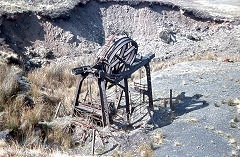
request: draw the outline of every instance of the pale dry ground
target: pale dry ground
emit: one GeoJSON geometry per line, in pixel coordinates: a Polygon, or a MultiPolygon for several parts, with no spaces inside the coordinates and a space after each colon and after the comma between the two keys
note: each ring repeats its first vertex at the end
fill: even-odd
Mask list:
{"type": "Polygon", "coordinates": [[[183,155],[212,156],[238,156],[240,152],[240,135],[239,131],[240,127],[239,118],[240,118],[239,105],[240,93],[239,89],[240,85],[240,62],[232,63],[205,60],[207,61],[197,61],[180,63],[158,72],[153,73],[152,77],[154,97],[160,99],[169,97],[169,90],[173,89],[173,97],[177,98],[174,101],[176,109],[174,113],[176,117],[173,121],[165,125],[156,119],[156,123],[158,123],[162,126],[158,129],[161,130],[166,137],[165,143],[154,152],[155,156],[164,156],[168,155],[173,156],[183,155]]]}
{"type": "MultiPolygon", "coordinates": [[[[175,1],[171,0],[141,0],[144,2],[160,2],[171,3],[175,5],[179,5],[183,9],[191,8],[200,10],[201,11],[206,11],[212,15],[215,16],[219,16],[231,18],[239,18],[240,14],[240,2],[237,0],[196,0],[192,1],[186,0],[175,1]]],[[[72,1],[58,0],[60,1],[52,0],[27,0],[29,1],[23,0],[1,0],[1,7],[2,11],[6,11],[11,13],[17,12],[21,12],[31,10],[35,11],[50,10],[56,10],[62,7],[63,8],[70,8],[77,4],[78,2],[85,3],[89,1],[90,0],[78,0],[72,1]]],[[[131,3],[131,0],[99,0],[104,2],[109,1],[115,1],[119,2],[124,1],[131,3]]]]}
{"type": "MultiPolygon", "coordinates": [[[[145,0],[145,2],[149,2],[154,3],[158,2],[167,4],[175,6],[179,6],[182,10],[183,12],[188,10],[192,10],[195,15],[199,17],[204,17],[205,15],[210,16],[208,15],[212,16],[217,19],[239,19],[240,15],[240,2],[237,0],[176,0],[145,0]]],[[[102,1],[114,1],[118,2],[123,1],[134,4],[138,3],[138,1],[124,0],[99,0],[102,1]]]]}
{"type": "Polygon", "coordinates": [[[240,15],[240,2],[237,0],[192,0],[182,0],[178,1],[172,0],[161,0],[164,2],[170,2],[176,5],[178,5],[182,7],[182,9],[189,8],[199,10],[199,11],[206,12],[211,15],[220,18],[239,19],[240,15]]]}
{"type": "Polygon", "coordinates": [[[1,12],[10,13],[21,13],[27,11],[37,11],[35,12],[44,11],[58,10],[61,9],[66,10],[71,9],[80,2],[86,3],[85,2],[87,1],[81,0],[69,0],[71,1],[61,0],[56,1],[52,0],[1,0],[1,4],[0,8],[1,12]]]}

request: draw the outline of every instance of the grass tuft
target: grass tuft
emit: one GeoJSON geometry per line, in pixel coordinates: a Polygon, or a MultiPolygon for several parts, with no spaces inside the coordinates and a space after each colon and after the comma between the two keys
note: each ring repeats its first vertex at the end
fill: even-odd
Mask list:
{"type": "Polygon", "coordinates": [[[7,65],[1,65],[0,68],[0,76],[1,74],[0,81],[0,104],[2,104],[0,108],[0,111],[4,111],[7,106],[7,104],[11,102],[14,97],[16,97],[17,94],[20,90],[20,85],[18,79],[19,81],[19,73],[21,72],[17,67],[11,66],[11,67],[7,65]]]}
{"type": "Polygon", "coordinates": [[[186,120],[190,123],[197,123],[199,121],[195,118],[190,118],[186,120]]]}
{"type": "Polygon", "coordinates": [[[174,142],[174,146],[179,147],[177,146],[181,146],[181,143],[180,143],[176,141],[174,142]]]}
{"type": "MultiPolygon", "coordinates": [[[[30,95],[32,95],[34,102],[37,104],[48,106],[48,109],[53,111],[59,103],[61,101],[63,104],[69,110],[66,112],[70,112],[71,108],[72,100],[74,97],[75,88],[77,79],[77,77],[72,75],[70,72],[73,67],[75,67],[75,65],[64,65],[66,64],[60,65],[53,64],[45,67],[41,69],[38,69],[33,71],[28,74],[28,79],[30,83],[30,95]]],[[[51,115],[53,114],[52,112],[51,115]]]]}
{"type": "Polygon", "coordinates": [[[72,147],[73,145],[72,139],[68,132],[64,131],[65,129],[66,128],[58,127],[54,127],[53,129],[52,127],[52,130],[49,134],[47,138],[48,139],[48,143],[52,143],[50,144],[55,145],[61,146],[62,149],[66,150],[72,147]]]}
{"type": "Polygon", "coordinates": [[[228,102],[228,106],[235,106],[235,105],[234,101],[231,97],[228,102]]]}
{"type": "Polygon", "coordinates": [[[141,144],[139,148],[140,156],[143,157],[152,157],[153,155],[153,150],[151,146],[152,145],[149,145],[145,143],[141,144]]]}
{"type": "Polygon", "coordinates": [[[162,144],[164,140],[164,136],[162,132],[157,132],[153,134],[153,142],[158,145],[161,145],[162,144]]]}

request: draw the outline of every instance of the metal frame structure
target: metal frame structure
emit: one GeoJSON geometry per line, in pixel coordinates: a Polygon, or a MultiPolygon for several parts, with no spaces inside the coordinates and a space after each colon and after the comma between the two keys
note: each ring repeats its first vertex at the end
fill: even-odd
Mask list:
{"type": "Polygon", "coordinates": [[[154,54],[150,54],[144,57],[137,55],[138,46],[136,42],[131,39],[127,37],[123,37],[117,41],[108,49],[103,53],[103,56],[98,59],[96,63],[92,66],[84,66],[73,69],[72,72],[73,74],[78,75],[79,78],[76,91],[73,105],[72,110],[72,117],[76,111],[84,111],[87,113],[94,113],[94,115],[98,115],[99,117],[95,117],[96,119],[100,117],[102,124],[103,127],[110,126],[110,119],[109,102],[107,101],[107,97],[106,90],[116,85],[121,88],[125,95],[125,101],[126,103],[125,108],[127,115],[127,120],[130,124],[130,110],[129,89],[128,78],[130,78],[133,73],[139,69],[144,66],[146,71],[147,81],[147,90],[143,94],[147,95],[149,99],[149,107],[153,108],[152,88],[151,84],[151,80],[150,67],[149,63],[155,56],[154,54]],[[96,79],[98,84],[98,88],[100,97],[100,104],[94,104],[83,102],[79,102],[79,95],[80,95],[83,82],[87,77],[92,77],[96,79]]]}

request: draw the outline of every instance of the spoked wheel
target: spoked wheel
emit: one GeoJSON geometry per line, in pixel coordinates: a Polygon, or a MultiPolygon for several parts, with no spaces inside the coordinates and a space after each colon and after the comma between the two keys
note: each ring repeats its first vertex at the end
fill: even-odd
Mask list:
{"type": "Polygon", "coordinates": [[[106,66],[105,64],[105,69],[108,74],[118,74],[127,70],[129,65],[130,66],[133,63],[135,58],[136,58],[138,47],[136,42],[131,39],[127,37],[124,37],[120,39],[111,46],[107,52],[105,58],[104,58],[107,62],[106,66]]]}

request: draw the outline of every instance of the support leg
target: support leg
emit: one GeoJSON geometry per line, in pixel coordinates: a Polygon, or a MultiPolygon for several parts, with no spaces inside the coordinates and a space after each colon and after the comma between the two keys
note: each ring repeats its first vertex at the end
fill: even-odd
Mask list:
{"type": "Polygon", "coordinates": [[[82,83],[85,78],[86,77],[84,77],[81,75],[79,75],[79,79],[77,84],[77,88],[75,93],[74,102],[72,106],[71,116],[73,116],[75,107],[76,106],[78,105],[79,93],[80,95],[82,83]]]}
{"type": "Polygon", "coordinates": [[[106,84],[104,80],[100,78],[99,77],[98,82],[100,93],[101,104],[102,114],[102,119],[104,128],[106,126],[110,126],[109,115],[109,111],[107,101],[106,91],[105,86],[106,84]]]}
{"type": "Polygon", "coordinates": [[[125,85],[124,89],[125,95],[126,106],[127,120],[130,125],[130,107],[129,96],[128,83],[127,78],[124,78],[124,85],[125,85]]]}
{"type": "Polygon", "coordinates": [[[174,105],[172,101],[172,89],[170,89],[170,107],[173,112],[175,110],[174,105]]]}
{"type": "Polygon", "coordinates": [[[153,108],[153,103],[152,92],[151,77],[150,70],[150,66],[148,62],[145,66],[144,64],[144,66],[146,70],[147,79],[148,91],[149,103],[149,107],[152,108],[153,108]]]}

